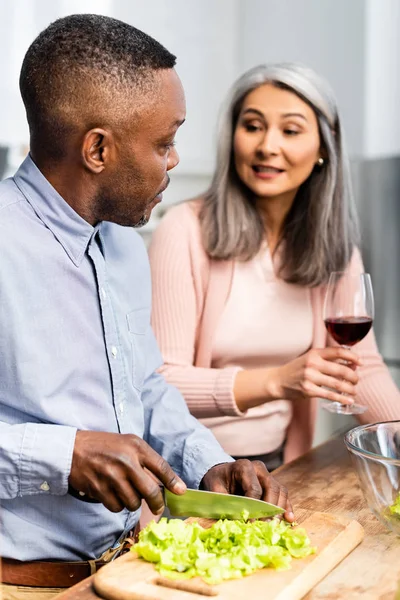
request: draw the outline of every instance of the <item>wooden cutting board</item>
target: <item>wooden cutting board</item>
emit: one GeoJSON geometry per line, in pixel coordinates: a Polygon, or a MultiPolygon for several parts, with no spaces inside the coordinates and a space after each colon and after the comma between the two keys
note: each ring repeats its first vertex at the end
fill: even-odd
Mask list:
{"type": "MultiPolygon", "coordinates": [[[[218,600],[243,600],[243,598],[277,600],[300,600],[362,541],[365,532],[358,522],[341,519],[328,513],[315,512],[299,525],[305,528],[311,540],[311,544],[317,547],[317,553],[303,559],[293,559],[291,569],[279,572],[266,568],[242,579],[231,580],[212,586],[205,583],[199,578],[177,582],[159,576],[153,565],[142,560],[132,551],[102,568],[95,576],[93,583],[96,591],[99,595],[108,600],[202,600],[213,595],[218,600]]],[[[210,526],[212,521],[205,519],[196,519],[203,527],[210,526]]]]}

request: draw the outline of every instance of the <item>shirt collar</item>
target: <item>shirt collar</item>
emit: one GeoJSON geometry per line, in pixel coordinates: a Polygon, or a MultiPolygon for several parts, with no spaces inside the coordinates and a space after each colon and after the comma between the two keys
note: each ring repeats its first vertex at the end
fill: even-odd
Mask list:
{"type": "Polygon", "coordinates": [[[44,176],[33,161],[29,154],[13,177],[17,186],[38,216],[54,235],[76,267],[80,265],[89,243],[96,233],[99,226],[93,227],[79,215],[75,211],[61,196],[44,176]]]}

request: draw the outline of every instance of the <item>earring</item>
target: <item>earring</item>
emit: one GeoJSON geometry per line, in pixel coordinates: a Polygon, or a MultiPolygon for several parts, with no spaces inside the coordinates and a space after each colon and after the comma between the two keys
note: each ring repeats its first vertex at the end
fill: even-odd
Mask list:
{"type": "Polygon", "coordinates": [[[323,166],[325,161],[324,160],[321,156],[317,161],[317,164],[321,167],[323,166]]]}

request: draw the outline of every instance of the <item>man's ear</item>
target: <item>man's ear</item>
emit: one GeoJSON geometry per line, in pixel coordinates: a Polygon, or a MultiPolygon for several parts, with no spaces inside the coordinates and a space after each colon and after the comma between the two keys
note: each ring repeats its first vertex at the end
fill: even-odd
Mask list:
{"type": "Polygon", "coordinates": [[[85,135],[83,141],[81,154],[84,165],[88,169],[93,173],[98,174],[103,171],[107,162],[111,159],[113,144],[112,133],[102,128],[95,128],[88,131],[85,135]]]}

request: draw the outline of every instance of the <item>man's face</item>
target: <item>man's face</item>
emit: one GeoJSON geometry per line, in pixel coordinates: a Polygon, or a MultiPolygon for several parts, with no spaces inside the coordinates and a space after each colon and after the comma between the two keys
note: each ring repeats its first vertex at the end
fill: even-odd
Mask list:
{"type": "Polygon", "coordinates": [[[113,164],[108,166],[96,197],[96,208],[98,220],[107,220],[121,225],[139,227],[147,223],[155,205],[162,200],[162,194],[169,182],[168,171],[178,164],[179,158],[174,146],[174,138],[179,127],[184,121],[186,112],[184,92],[179,78],[173,68],[156,72],[155,77],[159,79],[160,92],[136,111],[135,123],[126,121],[115,133],[116,152],[113,164]]]}

